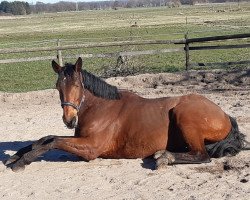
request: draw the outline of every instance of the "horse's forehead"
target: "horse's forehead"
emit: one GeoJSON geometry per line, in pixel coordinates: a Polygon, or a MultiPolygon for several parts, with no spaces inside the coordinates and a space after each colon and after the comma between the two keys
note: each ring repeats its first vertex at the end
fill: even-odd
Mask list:
{"type": "Polygon", "coordinates": [[[70,79],[72,79],[74,77],[74,73],[72,69],[72,72],[71,69],[64,68],[59,75],[59,78],[63,80],[70,79]]]}
{"type": "Polygon", "coordinates": [[[68,81],[69,80],[67,76],[65,75],[63,71],[59,74],[57,82],[57,84],[61,85],[61,84],[65,85],[68,81]]]}
{"type": "Polygon", "coordinates": [[[79,80],[77,76],[74,72],[75,71],[71,71],[67,70],[68,71],[62,70],[58,77],[58,83],[63,83],[68,85],[68,84],[70,85],[74,83],[78,80],[79,80]]]}

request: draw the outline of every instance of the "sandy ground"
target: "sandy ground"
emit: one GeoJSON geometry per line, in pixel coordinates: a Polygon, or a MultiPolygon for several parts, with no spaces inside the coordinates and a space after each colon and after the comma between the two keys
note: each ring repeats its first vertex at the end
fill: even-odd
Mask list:
{"type": "MultiPolygon", "coordinates": [[[[110,199],[218,199],[250,199],[250,151],[244,151],[236,156],[217,159],[212,159],[212,163],[196,165],[181,165],[169,166],[164,170],[154,170],[154,161],[150,159],[121,160],[111,159],[97,159],[88,163],[81,161],[76,157],[64,152],[54,151],[48,153],[30,165],[23,171],[15,173],[0,163],[0,199],[110,199]]],[[[192,93],[199,93],[212,100],[220,106],[229,114],[237,119],[241,131],[250,139],[250,70],[226,73],[218,71],[206,72],[191,72],[187,81],[187,74],[147,74],[122,78],[109,78],[108,82],[124,89],[131,89],[142,96],[150,98],[164,96],[174,96],[192,93]]],[[[57,91],[53,90],[41,91],[17,94],[0,93],[0,160],[3,161],[22,147],[28,145],[32,141],[47,135],[73,135],[73,131],[66,129],[61,119],[62,114],[57,91]]]]}

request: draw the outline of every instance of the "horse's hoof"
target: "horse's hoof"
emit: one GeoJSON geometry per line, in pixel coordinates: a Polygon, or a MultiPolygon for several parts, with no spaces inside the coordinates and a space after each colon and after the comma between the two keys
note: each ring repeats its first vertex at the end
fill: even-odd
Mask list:
{"type": "Polygon", "coordinates": [[[15,172],[19,172],[24,170],[25,168],[25,166],[15,166],[15,165],[11,167],[12,171],[15,172]]]}
{"type": "Polygon", "coordinates": [[[8,159],[4,161],[3,160],[3,164],[6,166],[9,165],[14,162],[18,160],[20,157],[16,155],[11,156],[9,159],[8,159]]]}
{"type": "Polygon", "coordinates": [[[170,165],[174,163],[175,159],[174,157],[170,152],[166,151],[163,154],[156,159],[156,169],[158,170],[162,169],[166,169],[168,165],[170,165]]]}
{"type": "Polygon", "coordinates": [[[156,162],[156,166],[155,169],[158,170],[162,170],[167,169],[168,163],[164,161],[157,160],[156,162]]]}
{"type": "Polygon", "coordinates": [[[158,159],[161,155],[162,157],[162,154],[167,150],[159,150],[161,151],[157,151],[154,155],[154,159],[158,159]]]}
{"type": "Polygon", "coordinates": [[[25,169],[25,165],[21,165],[17,163],[15,163],[7,165],[7,168],[9,168],[14,172],[19,172],[24,170],[25,169]]]}

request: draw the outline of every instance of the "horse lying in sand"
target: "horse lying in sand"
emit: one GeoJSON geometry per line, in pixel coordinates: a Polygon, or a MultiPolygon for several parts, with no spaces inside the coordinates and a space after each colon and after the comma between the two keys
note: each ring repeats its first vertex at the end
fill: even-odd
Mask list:
{"type": "Polygon", "coordinates": [[[123,90],[119,90],[114,86],[108,84],[99,78],[88,72],[82,69],[82,59],[79,57],[75,64],[67,64],[63,67],[59,66],[55,61],[52,61],[52,66],[54,70],[58,75],[56,86],[59,92],[63,111],[63,121],[68,128],[75,129],[75,135],[66,137],[56,136],[47,136],[28,146],[21,149],[6,161],[5,165],[15,171],[24,167],[32,162],[39,156],[52,149],[58,149],[66,151],[79,156],[88,161],[99,157],[104,158],[126,158],[130,159],[135,158],[144,158],[155,154],[156,168],[160,168],[170,164],[195,163],[203,163],[210,162],[210,157],[220,157],[228,155],[235,155],[243,149],[249,149],[249,143],[245,141],[243,134],[239,132],[236,121],[225,113],[221,108],[203,96],[193,94],[176,97],[170,97],[151,99],[143,98],[129,91],[123,90]]]}

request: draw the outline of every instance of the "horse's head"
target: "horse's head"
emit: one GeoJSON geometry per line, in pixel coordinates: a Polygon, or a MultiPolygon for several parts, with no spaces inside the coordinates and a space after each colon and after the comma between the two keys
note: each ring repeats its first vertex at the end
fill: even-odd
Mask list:
{"type": "Polygon", "coordinates": [[[85,97],[84,94],[84,89],[82,73],[82,60],[83,59],[79,58],[78,59],[75,64],[75,65],[70,64],[66,64],[63,68],[59,65],[53,60],[52,62],[52,66],[54,70],[58,75],[58,79],[56,85],[57,90],[59,91],[61,103],[63,110],[63,120],[65,124],[68,128],[74,128],[77,126],[78,120],[78,113],[83,102],[85,97]]]}

